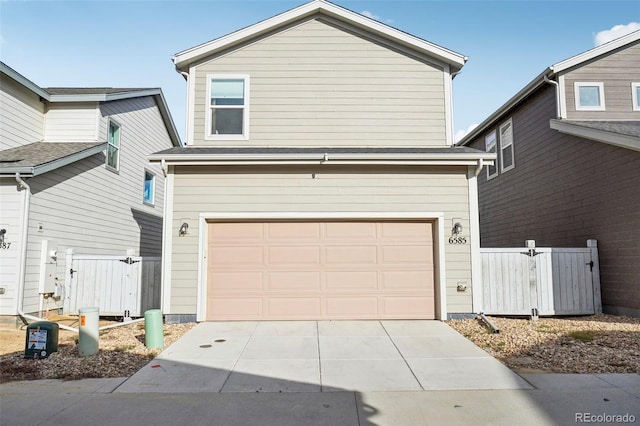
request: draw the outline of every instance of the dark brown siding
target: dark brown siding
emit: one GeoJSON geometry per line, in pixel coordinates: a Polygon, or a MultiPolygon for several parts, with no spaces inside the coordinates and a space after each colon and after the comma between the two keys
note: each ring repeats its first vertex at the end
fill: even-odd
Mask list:
{"type": "MultiPolygon", "coordinates": [[[[640,152],[634,151],[559,133],[549,128],[549,120],[555,117],[555,93],[551,86],[547,86],[507,116],[497,122],[496,127],[511,116],[513,120],[514,134],[515,168],[487,182],[485,171],[479,176],[479,194],[481,241],[481,247],[522,247],[526,239],[535,239],[538,246],[571,247],[584,247],[588,238],[598,239],[599,247],[603,306],[610,312],[640,315],[640,152]]],[[[485,133],[469,146],[483,149],[485,133]]]]}

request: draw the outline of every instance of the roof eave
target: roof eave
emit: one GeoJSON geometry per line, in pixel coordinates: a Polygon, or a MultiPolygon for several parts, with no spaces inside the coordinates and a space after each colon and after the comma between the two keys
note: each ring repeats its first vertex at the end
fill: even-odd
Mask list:
{"type": "Polygon", "coordinates": [[[589,128],[572,123],[557,119],[550,119],[550,128],[558,131],[567,134],[612,145],[640,152],[640,138],[633,136],[610,132],[605,130],[589,128]]]}
{"type": "Polygon", "coordinates": [[[99,153],[106,149],[107,143],[105,142],[76,153],[42,164],[32,166],[2,167],[0,170],[0,176],[7,176],[14,175],[17,173],[24,177],[34,177],[51,171],[99,153]]]}

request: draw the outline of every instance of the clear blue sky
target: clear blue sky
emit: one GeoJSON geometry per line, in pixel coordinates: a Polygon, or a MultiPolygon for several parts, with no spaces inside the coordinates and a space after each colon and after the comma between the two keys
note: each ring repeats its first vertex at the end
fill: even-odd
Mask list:
{"type": "MultiPolygon", "coordinates": [[[[186,88],[185,80],[175,72],[171,59],[173,54],[229,33],[305,3],[301,0],[119,1],[30,1],[0,0],[0,59],[20,73],[42,87],[62,86],[161,87],[179,132],[184,140],[186,88]]],[[[640,28],[640,1],[578,1],[522,1],[334,0],[336,4],[370,16],[399,29],[467,56],[469,60],[453,83],[455,131],[461,132],[483,120],[548,66],[594,47],[596,35],[617,25],[640,28]]]]}

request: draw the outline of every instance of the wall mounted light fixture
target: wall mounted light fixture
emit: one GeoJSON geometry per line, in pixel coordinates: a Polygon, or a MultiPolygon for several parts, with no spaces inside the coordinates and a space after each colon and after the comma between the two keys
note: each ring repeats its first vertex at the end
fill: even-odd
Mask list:
{"type": "Polygon", "coordinates": [[[457,235],[461,234],[463,229],[463,228],[461,224],[462,223],[456,222],[453,227],[452,230],[452,234],[457,235]]]}
{"type": "Polygon", "coordinates": [[[180,227],[179,232],[179,236],[184,236],[187,234],[189,226],[185,221],[180,227]]]}

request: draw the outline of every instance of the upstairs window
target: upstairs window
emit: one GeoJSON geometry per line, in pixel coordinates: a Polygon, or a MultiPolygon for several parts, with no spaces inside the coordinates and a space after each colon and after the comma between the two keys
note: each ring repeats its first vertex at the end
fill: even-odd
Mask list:
{"type": "Polygon", "coordinates": [[[145,170],[144,177],[143,201],[146,204],[154,205],[155,185],[155,175],[150,172],[145,170]]]}
{"type": "Polygon", "coordinates": [[[120,140],[120,126],[113,121],[109,121],[108,128],[108,138],[107,154],[106,165],[110,168],[117,170],[119,169],[119,162],[120,140]]]}
{"type": "Polygon", "coordinates": [[[632,92],[633,110],[636,111],[640,111],[640,83],[638,82],[633,82],[635,83],[631,83],[632,88],[632,92]]]}
{"type": "MultiPolygon", "coordinates": [[[[485,137],[485,141],[486,151],[490,153],[497,153],[496,134],[495,130],[485,137]]],[[[487,180],[491,179],[498,175],[497,158],[496,160],[496,164],[487,167],[487,180]]]]}
{"type": "Polygon", "coordinates": [[[207,135],[209,139],[247,139],[248,103],[248,90],[249,76],[237,76],[209,75],[208,80],[209,92],[208,103],[207,126],[207,135]]]}
{"type": "Polygon", "coordinates": [[[603,83],[593,82],[574,82],[576,111],[604,111],[605,107],[604,90],[603,83]]]}
{"type": "Polygon", "coordinates": [[[513,131],[512,120],[510,119],[499,127],[500,141],[500,152],[501,172],[505,172],[515,167],[514,166],[513,131]]]}

